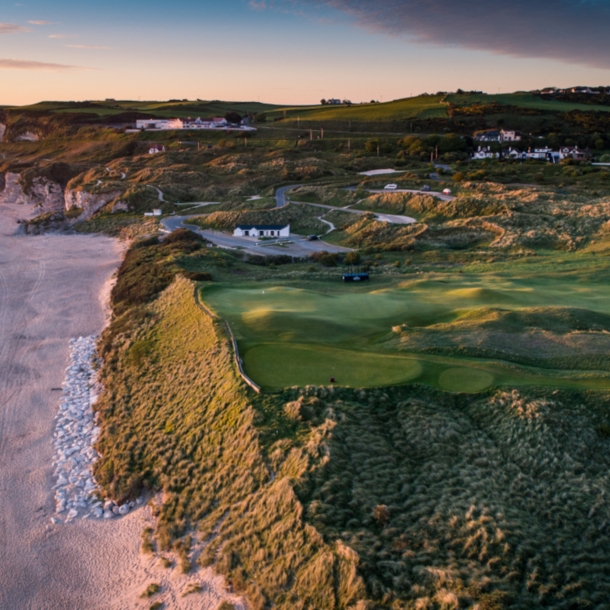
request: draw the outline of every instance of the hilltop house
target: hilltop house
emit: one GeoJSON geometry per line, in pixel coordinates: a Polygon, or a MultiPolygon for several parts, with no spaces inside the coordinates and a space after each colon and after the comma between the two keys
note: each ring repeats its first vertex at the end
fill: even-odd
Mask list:
{"type": "Polygon", "coordinates": [[[562,146],[559,151],[560,158],[563,159],[571,158],[575,160],[588,160],[590,155],[589,155],[588,151],[585,151],[578,148],[578,146],[562,146]]]}
{"type": "Polygon", "coordinates": [[[508,142],[519,141],[523,138],[519,132],[512,130],[506,130],[502,129],[500,133],[502,143],[503,142],[508,142]]]}
{"type": "Polygon", "coordinates": [[[501,133],[495,130],[491,130],[489,131],[483,132],[475,134],[475,140],[482,142],[501,142],[501,133]]]}
{"type": "Polygon", "coordinates": [[[482,142],[508,142],[519,141],[523,138],[520,133],[514,130],[506,130],[502,129],[501,131],[494,130],[490,130],[483,132],[475,133],[475,140],[482,142]]]}
{"type": "Polygon", "coordinates": [[[237,237],[290,237],[290,224],[287,225],[237,225],[233,235],[237,237]]]}

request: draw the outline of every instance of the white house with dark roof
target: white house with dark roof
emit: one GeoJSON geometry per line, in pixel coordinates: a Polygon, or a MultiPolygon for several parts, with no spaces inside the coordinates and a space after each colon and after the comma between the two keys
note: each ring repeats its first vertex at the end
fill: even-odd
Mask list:
{"type": "Polygon", "coordinates": [[[290,237],[290,225],[255,225],[252,224],[248,225],[236,225],[233,235],[237,237],[258,237],[256,238],[265,237],[290,237]]]}

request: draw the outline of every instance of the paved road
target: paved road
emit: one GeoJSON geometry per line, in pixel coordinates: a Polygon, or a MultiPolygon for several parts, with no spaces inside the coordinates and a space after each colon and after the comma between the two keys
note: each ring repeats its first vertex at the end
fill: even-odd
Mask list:
{"type": "MultiPolygon", "coordinates": [[[[446,195],[440,192],[434,191],[425,191],[414,189],[396,189],[392,190],[384,189],[367,189],[367,192],[374,193],[410,193],[415,194],[430,195],[444,201],[453,201],[456,197],[452,195],[446,195]]],[[[356,190],[357,187],[346,187],[346,190],[356,190]]]]}
{"type": "MultiPolygon", "coordinates": [[[[374,212],[375,219],[393,224],[412,224],[417,222],[417,220],[408,216],[385,214],[374,212]]],[[[330,211],[334,210],[361,215],[369,213],[368,211],[356,210],[349,207],[349,206],[341,208],[324,204],[319,204],[306,202],[290,201],[292,203],[303,205],[310,205],[316,207],[324,208],[330,211]]],[[[289,202],[286,193],[290,190],[302,185],[289,185],[291,186],[280,187],[276,192],[276,208],[280,208],[285,206],[289,202]]],[[[419,192],[417,191],[412,191],[401,190],[392,192],[419,192]]],[[[346,190],[356,190],[356,187],[347,187],[346,190]]],[[[321,218],[318,219],[327,224],[331,224],[321,218]]],[[[388,191],[375,191],[371,190],[370,192],[390,192],[388,191]]],[[[443,195],[442,197],[448,197],[443,195]]]]}
{"type": "Polygon", "coordinates": [[[292,235],[289,239],[269,240],[260,243],[256,238],[243,238],[212,230],[205,230],[195,225],[189,224],[188,220],[194,216],[172,216],[162,219],[161,223],[167,231],[171,232],[179,228],[187,228],[199,234],[207,240],[223,248],[240,249],[249,254],[263,256],[288,255],[296,257],[308,257],[311,253],[324,251],[331,252],[349,252],[351,249],[329,244],[321,240],[309,241],[304,236],[292,235]]]}

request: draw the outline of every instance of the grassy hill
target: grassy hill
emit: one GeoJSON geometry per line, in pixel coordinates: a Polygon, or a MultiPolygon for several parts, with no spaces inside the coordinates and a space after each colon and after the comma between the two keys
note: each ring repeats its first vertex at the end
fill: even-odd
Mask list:
{"type": "Polygon", "coordinates": [[[256,102],[204,101],[171,101],[167,102],[151,101],[112,101],[66,102],[43,102],[28,106],[18,107],[22,111],[48,112],[55,113],[81,113],[96,114],[100,116],[109,116],[127,113],[135,113],[150,114],[156,117],[178,117],[182,118],[196,116],[223,116],[231,110],[243,114],[273,111],[280,107],[274,105],[256,102]]]}

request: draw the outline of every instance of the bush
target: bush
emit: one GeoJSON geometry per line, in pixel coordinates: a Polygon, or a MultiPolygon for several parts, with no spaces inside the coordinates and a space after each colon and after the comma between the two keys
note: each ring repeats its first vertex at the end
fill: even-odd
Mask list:
{"type": "Polygon", "coordinates": [[[453,176],[452,180],[455,182],[462,182],[464,179],[464,173],[462,172],[456,172],[453,176]]]}
{"type": "Polygon", "coordinates": [[[185,277],[189,279],[197,282],[208,281],[212,281],[212,275],[207,272],[184,272],[185,277]]]}
{"type": "Polygon", "coordinates": [[[151,597],[160,591],[160,585],[157,583],[152,583],[148,585],[148,586],[145,590],[141,595],[142,598],[149,598],[151,597]]]}

